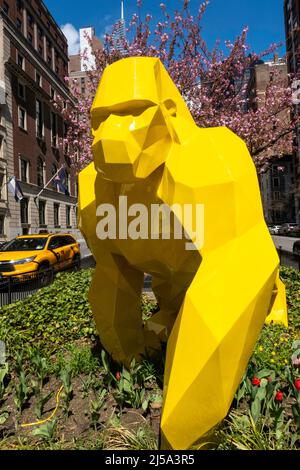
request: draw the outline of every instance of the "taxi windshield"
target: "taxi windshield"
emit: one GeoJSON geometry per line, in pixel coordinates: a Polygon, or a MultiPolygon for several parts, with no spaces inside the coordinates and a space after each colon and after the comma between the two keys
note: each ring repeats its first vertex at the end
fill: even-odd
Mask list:
{"type": "Polygon", "coordinates": [[[11,241],[4,246],[1,250],[2,251],[27,251],[40,250],[44,249],[45,246],[47,241],[47,237],[38,237],[36,238],[30,237],[26,238],[16,238],[11,241]]]}

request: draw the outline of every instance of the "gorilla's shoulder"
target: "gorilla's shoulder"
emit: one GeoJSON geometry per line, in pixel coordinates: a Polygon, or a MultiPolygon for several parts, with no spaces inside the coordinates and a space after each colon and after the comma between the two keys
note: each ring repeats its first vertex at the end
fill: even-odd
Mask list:
{"type": "Polygon", "coordinates": [[[198,127],[186,140],[183,144],[180,153],[185,154],[185,156],[190,155],[191,158],[201,155],[214,153],[225,154],[236,154],[240,159],[244,156],[249,157],[249,153],[246,145],[243,140],[227,127],[223,126],[224,127],[212,127],[204,128],[198,127]]]}
{"type": "Polygon", "coordinates": [[[204,128],[198,127],[196,133],[191,136],[204,144],[206,142],[211,144],[224,146],[227,144],[234,145],[232,144],[239,145],[242,147],[246,147],[245,142],[236,134],[226,126],[221,126],[217,127],[210,127],[204,128]]]}
{"type": "Polygon", "coordinates": [[[225,127],[197,128],[195,132],[191,133],[182,144],[177,151],[166,161],[166,168],[175,181],[179,181],[194,184],[198,184],[199,180],[203,180],[203,184],[209,181],[235,179],[246,172],[256,177],[255,167],[246,145],[242,139],[229,129],[225,127]]]}

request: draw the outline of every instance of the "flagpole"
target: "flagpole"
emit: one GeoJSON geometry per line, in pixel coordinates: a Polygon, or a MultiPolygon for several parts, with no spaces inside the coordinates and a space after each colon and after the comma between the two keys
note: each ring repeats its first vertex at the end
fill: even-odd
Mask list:
{"type": "Polygon", "coordinates": [[[38,199],[38,198],[51,182],[57,175],[61,170],[61,169],[65,167],[64,166],[63,164],[51,178],[44,186],[41,190],[34,198],[34,200],[38,199]]]}

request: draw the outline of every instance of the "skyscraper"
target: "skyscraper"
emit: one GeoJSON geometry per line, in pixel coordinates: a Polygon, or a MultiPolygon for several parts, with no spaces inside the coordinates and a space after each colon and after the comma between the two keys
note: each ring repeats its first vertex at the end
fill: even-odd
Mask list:
{"type": "Polygon", "coordinates": [[[114,48],[121,52],[122,54],[124,51],[124,44],[126,40],[126,32],[124,16],[124,3],[125,2],[121,1],[121,16],[119,20],[116,23],[113,30],[113,42],[114,48]]]}

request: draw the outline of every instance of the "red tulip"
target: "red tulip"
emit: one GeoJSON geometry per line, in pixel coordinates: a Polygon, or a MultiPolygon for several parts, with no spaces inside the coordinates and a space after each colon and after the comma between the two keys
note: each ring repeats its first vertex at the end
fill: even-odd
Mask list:
{"type": "Polygon", "coordinates": [[[294,381],[294,385],[298,392],[299,390],[300,392],[300,378],[299,378],[294,381]]]}
{"type": "Polygon", "coordinates": [[[121,379],[121,374],[118,370],[115,375],[117,381],[120,381],[121,379]]]}
{"type": "Polygon", "coordinates": [[[258,378],[254,376],[252,380],[252,384],[255,386],[258,386],[259,387],[261,382],[262,381],[258,378]]]}
{"type": "Polygon", "coordinates": [[[284,399],[283,398],[284,395],[282,391],[278,390],[275,396],[275,400],[279,402],[280,402],[284,399]]]}

